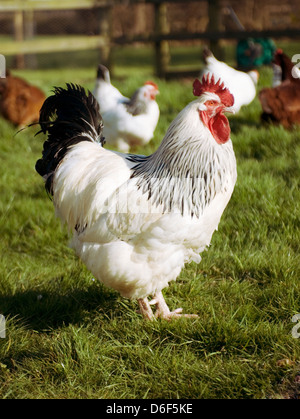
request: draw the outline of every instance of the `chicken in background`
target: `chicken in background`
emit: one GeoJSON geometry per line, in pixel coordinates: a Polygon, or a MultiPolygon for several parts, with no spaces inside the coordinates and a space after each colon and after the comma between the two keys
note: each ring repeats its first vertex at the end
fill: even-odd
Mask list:
{"type": "Polygon", "coordinates": [[[195,81],[193,87],[196,98],[181,111],[170,125],[158,149],[151,155],[145,156],[116,152],[103,148],[103,125],[97,102],[91,93],[86,94],[81,86],[67,85],[66,89],[56,88],[53,95],[46,100],[41,110],[40,120],[41,132],[49,136],[44,143],[43,156],[36,164],[36,170],[44,178],[46,190],[52,195],[56,213],[72,232],[72,246],[78,255],[95,277],[107,286],[117,290],[124,298],[137,299],[143,318],[152,320],[157,316],[169,320],[180,316],[193,317],[197,315],[182,314],[182,309],[170,311],[161,292],[171,280],[175,280],[186,263],[191,261],[200,262],[200,255],[210,243],[212,235],[217,228],[222,214],[231,197],[237,177],[236,162],[230,135],[230,126],[224,112],[232,111],[233,97],[224,85],[207,76],[195,81]],[[152,312],[151,305],[156,305],[156,313],[152,312]],[[149,302],[148,296],[154,297],[149,302]]]}
{"type": "Polygon", "coordinates": [[[18,127],[22,128],[31,123],[38,122],[39,118],[39,112],[42,105],[46,98],[46,97],[42,90],[37,87],[30,84],[25,80],[19,77],[14,76],[8,71],[6,78],[0,78],[0,114],[6,119],[18,127]]]}
{"type": "Polygon", "coordinates": [[[96,83],[93,93],[99,103],[101,115],[103,119],[104,125],[103,134],[107,143],[117,147],[120,151],[127,152],[133,147],[147,144],[153,137],[159,118],[159,108],[155,98],[159,92],[158,87],[155,83],[148,81],[141,87],[135,91],[131,98],[124,97],[119,90],[111,84],[109,70],[104,66],[100,64],[98,67],[96,83]]]}
{"type": "Polygon", "coordinates": [[[205,65],[201,73],[201,77],[208,74],[213,74],[216,80],[220,79],[229,90],[234,97],[234,102],[233,109],[235,113],[239,112],[242,106],[249,105],[254,99],[256,95],[256,90],[259,74],[257,70],[253,70],[248,72],[239,71],[231,67],[225,63],[217,60],[209,49],[205,47],[203,50],[203,58],[205,65]]]}
{"type": "Polygon", "coordinates": [[[283,125],[286,128],[290,128],[294,125],[300,124],[300,71],[286,54],[284,54],[282,50],[278,49],[274,55],[273,66],[274,75],[273,76],[273,86],[269,88],[263,88],[258,95],[263,111],[261,117],[263,121],[275,123],[283,125]]]}

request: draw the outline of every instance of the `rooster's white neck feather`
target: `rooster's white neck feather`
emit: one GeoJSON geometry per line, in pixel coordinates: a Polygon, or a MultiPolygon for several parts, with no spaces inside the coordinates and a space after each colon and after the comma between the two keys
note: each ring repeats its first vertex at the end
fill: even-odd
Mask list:
{"type": "Polygon", "coordinates": [[[206,96],[192,102],[180,112],[170,126],[160,146],[155,153],[148,157],[131,158],[138,163],[133,169],[133,177],[137,177],[137,184],[143,193],[148,193],[149,198],[155,206],[163,205],[165,212],[180,211],[183,215],[200,216],[204,209],[219,192],[225,192],[228,185],[228,172],[231,179],[235,178],[235,160],[231,140],[222,145],[217,143],[208,129],[202,122],[199,115],[199,108],[208,97],[207,93],[206,96]]]}

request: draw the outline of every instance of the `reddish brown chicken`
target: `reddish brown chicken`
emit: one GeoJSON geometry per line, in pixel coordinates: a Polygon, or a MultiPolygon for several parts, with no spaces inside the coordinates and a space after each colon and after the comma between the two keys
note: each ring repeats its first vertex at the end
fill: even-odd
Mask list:
{"type": "Polygon", "coordinates": [[[39,111],[45,99],[45,94],[38,87],[31,85],[23,79],[12,75],[8,73],[6,78],[0,79],[0,114],[15,125],[19,127],[23,127],[31,123],[39,121],[39,111]]]}
{"type": "Polygon", "coordinates": [[[286,128],[289,128],[296,124],[300,124],[300,73],[298,69],[288,56],[281,51],[283,50],[277,50],[274,57],[274,63],[281,68],[281,83],[274,87],[262,89],[259,94],[259,98],[263,110],[262,119],[269,122],[279,123],[286,128]]]}

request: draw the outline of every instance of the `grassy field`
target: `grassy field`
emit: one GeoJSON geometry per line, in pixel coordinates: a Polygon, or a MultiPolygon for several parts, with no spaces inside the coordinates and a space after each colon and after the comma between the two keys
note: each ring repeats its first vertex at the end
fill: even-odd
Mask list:
{"type": "MultiPolygon", "coordinates": [[[[221,220],[219,231],[214,234],[210,248],[202,254],[202,263],[187,265],[178,279],[164,293],[170,308],[183,307],[185,312],[198,313],[199,319],[181,319],[170,322],[163,321],[145,322],[137,312],[137,304],[123,299],[116,293],[97,282],[67,246],[68,236],[54,215],[53,206],[44,189],[42,180],[34,170],[35,161],[41,154],[43,137],[35,137],[36,127],[19,132],[7,122],[0,120],[0,258],[0,313],[6,316],[6,339],[0,339],[0,398],[187,398],[299,398],[299,374],[300,340],[292,337],[292,316],[300,311],[299,285],[300,269],[299,245],[300,241],[300,192],[299,188],[300,128],[287,131],[281,127],[263,126],[260,121],[260,104],[256,98],[252,104],[230,119],[238,167],[238,181],[232,198],[221,220]]],[[[192,79],[167,82],[153,78],[159,85],[161,117],[153,141],[143,149],[136,149],[137,153],[149,154],[157,148],[171,120],[192,98],[192,79]]],[[[89,88],[93,88],[95,65],[82,61],[77,66],[16,72],[41,86],[48,95],[53,85],[64,85],[66,81],[80,83],[89,88]]],[[[151,59],[133,52],[131,60],[119,53],[113,81],[128,96],[144,80],[152,77],[151,59]]],[[[271,69],[262,68],[258,89],[271,83],[271,69]]]]}

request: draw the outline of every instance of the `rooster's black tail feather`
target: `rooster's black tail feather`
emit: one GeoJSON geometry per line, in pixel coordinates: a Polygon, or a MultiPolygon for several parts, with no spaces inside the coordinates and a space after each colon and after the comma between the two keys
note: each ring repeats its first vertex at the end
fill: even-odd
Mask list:
{"type": "Polygon", "coordinates": [[[99,80],[103,80],[108,83],[112,83],[110,81],[110,74],[108,68],[101,64],[99,64],[97,70],[97,79],[99,80]]]}
{"type": "Polygon", "coordinates": [[[94,96],[90,92],[86,93],[84,88],[78,85],[71,84],[67,84],[66,89],[59,87],[54,87],[54,94],[46,99],[40,111],[40,117],[39,122],[41,129],[38,133],[48,134],[48,138],[44,143],[42,158],[37,161],[35,167],[36,171],[46,179],[45,188],[52,196],[52,187],[53,175],[56,168],[68,151],[69,147],[74,145],[82,141],[92,141],[101,143],[103,146],[104,140],[102,133],[103,125],[98,103],[94,96]]]}

